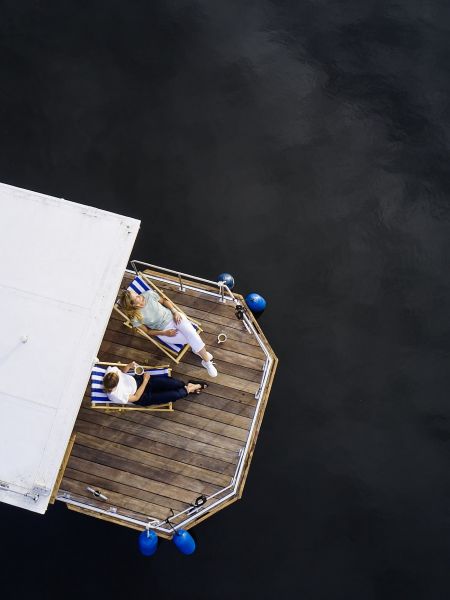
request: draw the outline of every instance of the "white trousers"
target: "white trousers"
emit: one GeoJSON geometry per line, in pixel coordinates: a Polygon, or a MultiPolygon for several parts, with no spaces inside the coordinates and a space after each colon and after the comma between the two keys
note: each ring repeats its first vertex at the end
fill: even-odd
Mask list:
{"type": "Polygon", "coordinates": [[[183,315],[181,320],[178,324],[173,320],[167,325],[166,329],[177,329],[177,333],[174,337],[166,336],[158,336],[163,342],[174,344],[189,344],[195,354],[205,346],[205,345],[190,321],[183,315]]]}

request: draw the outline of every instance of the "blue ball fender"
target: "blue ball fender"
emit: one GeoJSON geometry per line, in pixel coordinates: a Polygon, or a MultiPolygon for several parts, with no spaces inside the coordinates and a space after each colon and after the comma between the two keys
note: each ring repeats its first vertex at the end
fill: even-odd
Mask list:
{"type": "Polygon", "coordinates": [[[142,555],[147,556],[151,556],[156,552],[158,544],[158,537],[153,530],[147,530],[140,533],[138,541],[139,549],[142,555]]]}
{"type": "Polygon", "coordinates": [[[223,272],[225,273],[221,273],[217,278],[217,281],[220,282],[220,281],[224,281],[230,290],[234,288],[235,282],[234,277],[229,273],[223,272]]]}
{"type": "Polygon", "coordinates": [[[186,555],[189,555],[195,552],[196,546],[195,542],[192,536],[185,530],[179,529],[181,530],[176,531],[173,538],[173,541],[180,552],[186,555]]]}
{"type": "Polygon", "coordinates": [[[251,293],[246,296],[245,301],[248,307],[252,313],[256,313],[258,314],[262,313],[265,309],[267,304],[265,299],[257,293],[251,293]]]}

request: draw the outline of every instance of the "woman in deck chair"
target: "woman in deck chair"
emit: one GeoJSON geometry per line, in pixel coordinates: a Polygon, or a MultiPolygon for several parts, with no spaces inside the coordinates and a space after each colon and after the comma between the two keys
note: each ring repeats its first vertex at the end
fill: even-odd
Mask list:
{"type": "Polygon", "coordinates": [[[119,404],[126,404],[130,402],[136,405],[145,406],[174,402],[179,399],[184,398],[189,394],[194,393],[200,393],[200,390],[208,386],[204,383],[191,381],[186,384],[182,381],[173,377],[155,376],[151,377],[149,373],[145,373],[141,376],[137,375],[129,375],[128,371],[135,367],[136,363],[132,362],[120,369],[116,367],[108,367],[103,380],[103,388],[111,402],[119,404]]]}
{"type": "Polygon", "coordinates": [[[206,349],[205,344],[191,323],[184,315],[180,313],[169,299],[161,298],[155,290],[149,290],[139,294],[131,290],[125,290],[122,294],[119,302],[123,311],[128,317],[134,327],[143,329],[148,335],[160,337],[163,341],[166,336],[171,343],[189,344],[193,352],[201,357],[201,363],[211,377],[217,377],[217,370],[212,361],[213,357],[206,349]]]}

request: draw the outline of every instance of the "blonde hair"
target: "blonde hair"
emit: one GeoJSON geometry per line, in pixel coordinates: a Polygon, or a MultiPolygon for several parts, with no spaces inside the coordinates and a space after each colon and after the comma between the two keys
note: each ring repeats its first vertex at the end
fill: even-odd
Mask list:
{"type": "Polygon", "coordinates": [[[109,372],[104,376],[103,383],[103,387],[106,393],[113,391],[112,390],[118,385],[119,381],[119,375],[115,372],[109,372]]]}
{"type": "Polygon", "coordinates": [[[142,320],[143,318],[142,314],[139,309],[139,308],[134,306],[133,301],[131,294],[128,290],[124,290],[121,295],[119,301],[120,306],[124,312],[130,320],[142,320]]]}

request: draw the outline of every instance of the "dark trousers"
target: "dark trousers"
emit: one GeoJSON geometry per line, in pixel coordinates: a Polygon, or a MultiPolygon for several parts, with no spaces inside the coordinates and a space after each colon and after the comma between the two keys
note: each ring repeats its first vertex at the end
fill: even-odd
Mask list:
{"type": "MultiPolygon", "coordinates": [[[[151,376],[150,380],[145,389],[140,399],[133,404],[143,406],[163,404],[170,402],[174,402],[179,399],[186,397],[187,393],[184,382],[172,377],[158,375],[156,376],[151,376]]],[[[142,385],[143,378],[142,376],[134,375],[138,388],[142,385]]]]}

